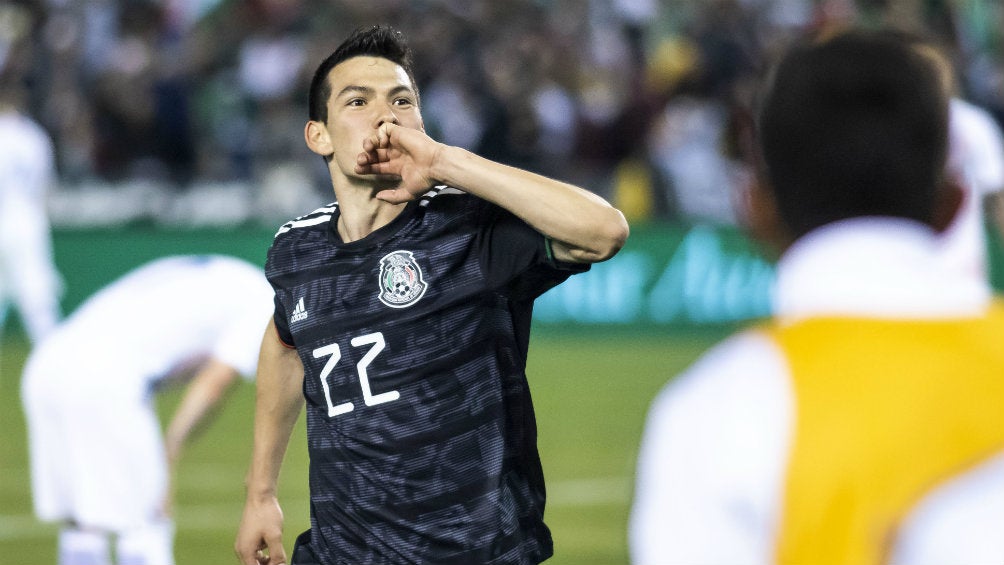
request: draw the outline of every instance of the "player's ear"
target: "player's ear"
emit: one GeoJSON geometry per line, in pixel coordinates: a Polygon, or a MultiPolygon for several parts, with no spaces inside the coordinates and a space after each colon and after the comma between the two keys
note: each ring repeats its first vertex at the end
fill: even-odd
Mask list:
{"type": "Polygon", "coordinates": [[[334,153],[333,146],[329,133],[325,125],[320,122],[311,120],[307,122],[304,132],[306,144],[311,151],[321,156],[328,157],[334,153]]]}
{"type": "Polygon", "coordinates": [[[964,190],[960,184],[960,181],[952,175],[948,175],[938,190],[933,213],[932,226],[936,231],[941,232],[947,229],[952,223],[961,210],[964,198],[964,190]]]}

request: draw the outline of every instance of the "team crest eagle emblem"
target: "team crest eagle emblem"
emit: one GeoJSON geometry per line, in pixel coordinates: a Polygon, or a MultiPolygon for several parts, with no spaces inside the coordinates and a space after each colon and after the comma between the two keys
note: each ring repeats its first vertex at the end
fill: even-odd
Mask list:
{"type": "Polygon", "coordinates": [[[379,279],[380,292],[379,297],[380,301],[389,307],[402,308],[410,306],[419,300],[424,295],[428,284],[424,281],[421,269],[415,260],[412,252],[399,250],[388,254],[381,259],[379,279]]]}

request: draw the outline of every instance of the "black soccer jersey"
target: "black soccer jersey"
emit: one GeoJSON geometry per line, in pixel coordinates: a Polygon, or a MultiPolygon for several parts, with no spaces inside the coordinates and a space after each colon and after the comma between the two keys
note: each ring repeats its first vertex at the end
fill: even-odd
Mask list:
{"type": "Polygon", "coordinates": [[[336,232],[337,203],[283,225],[269,250],[266,273],[276,292],[275,323],[282,341],[296,348],[303,363],[310,461],[311,527],[307,552],[324,565],[395,564],[537,564],[553,554],[551,535],[543,521],[545,491],[536,442],[536,426],[525,371],[533,299],[574,272],[587,270],[589,265],[561,265],[552,261],[545,238],[508,212],[481,199],[441,187],[409,205],[394,221],[359,241],[344,244],[336,232]]]}

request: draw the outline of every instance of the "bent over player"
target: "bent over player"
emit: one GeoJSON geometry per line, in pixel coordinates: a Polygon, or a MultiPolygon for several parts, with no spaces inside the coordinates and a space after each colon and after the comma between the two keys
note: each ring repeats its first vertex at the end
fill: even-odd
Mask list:
{"type": "Polygon", "coordinates": [[[39,519],[62,523],[58,541],[59,565],[108,565],[113,543],[118,564],[172,565],[174,530],[169,487],[175,465],[187,440],[208,418],[240,374],[249,378],[254,374],[261,337],[271,310],[271,290],[260,267],[228,256],[175,256],[152,261],[116,280],[87,299],[28,356],[23,377],[22,392],[28,425],[34,506],[39,519]],[[188,378],[186,391],[163,434],[151,396],[172,380],[188,378]]]}
{"type": "Polygon", "coordinates": [[[545,497],[533,409],[525,373],[533,299],[593,262],[609,259],[623,244],[629,231],[622,214],[592,192],[487,160],[430,139],[424,132],[408,49],[399,33],[383,26],[357,31],[318,67],[312,84],[305,136],[308,147],[326,159],[337,202],[282,226],[269,252],[266,271],[275,291],[275,319],[262,344],[253,458],[247,479],[247,501],[235,548],[243,564],[287,562],[275,485],[290,432],[305,398],[310,461],[311,529],[299,537],[291,557],[294,564],[537,564],[552,555],[552,539],[543,519],[545,497]]]}

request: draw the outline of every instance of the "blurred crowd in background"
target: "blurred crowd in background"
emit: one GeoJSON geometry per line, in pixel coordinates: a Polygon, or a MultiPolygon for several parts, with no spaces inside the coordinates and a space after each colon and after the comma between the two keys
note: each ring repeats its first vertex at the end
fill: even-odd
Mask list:
{"type": "Polygon", "coordinates": [[[435,138],[497,160],[581,184],[613,200],[633,220],[736,223],[735,195],[749,177],[743,140],[748,129],[751,88],[773,50],[794,35],[846,24],[891,25],[936,35],[957,61],[962,95],[1004,120],[1004,11],[999,0],[370,0],[4,0],[0,13],[0,55],[4,87],[21,86],[26,109],[54,138],[59,181],[51,202],[54,225],[88,225],[148,219],[172,223],[280,222],[332,200],[323,162],[305,148],[306,91],[315,66],[356,26],[385,22],[400,28],[411,41],[427,131],[435,138]]]}

